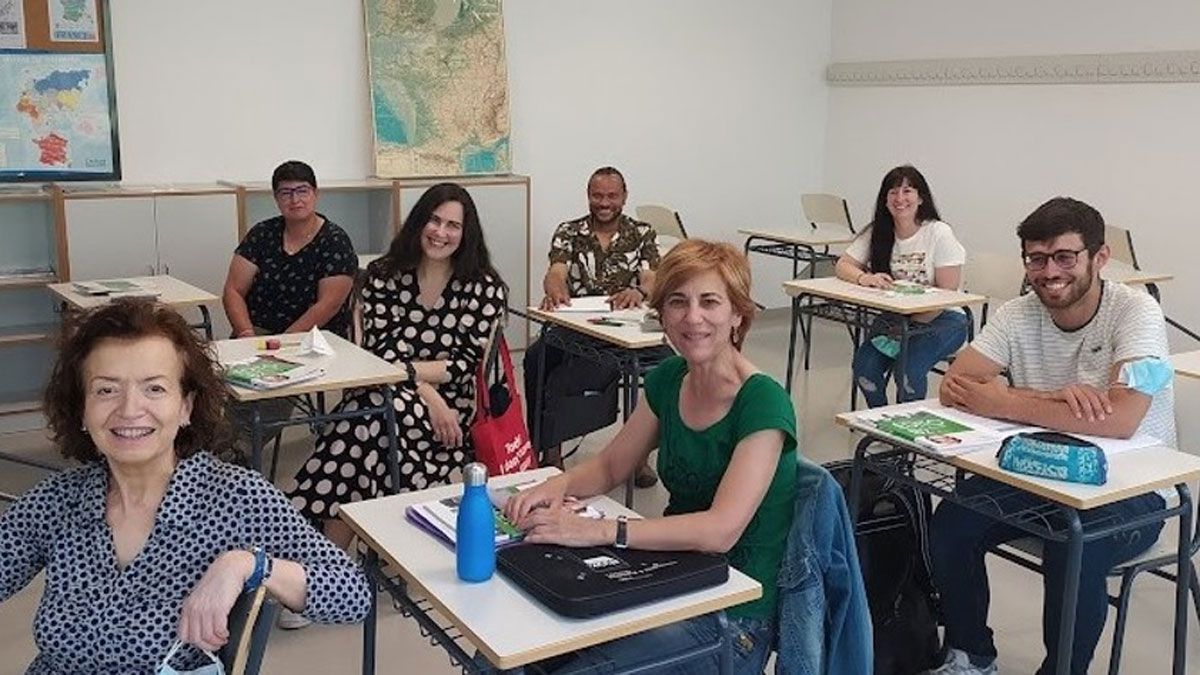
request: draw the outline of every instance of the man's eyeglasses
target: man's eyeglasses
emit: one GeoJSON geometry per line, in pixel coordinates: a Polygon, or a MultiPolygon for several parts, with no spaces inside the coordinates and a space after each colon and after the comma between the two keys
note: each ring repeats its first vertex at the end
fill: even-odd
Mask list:
{"type": "Polygon", "coordinates": [[[1066,249],[1057,250],[1048,254],[1042,253],[1027,253],[1022,256],[1025,268],[1030,271],[1040,271],[1045,269],[1049,260],[1053,259],[1057,267],[1064,270],[1068,270],[1074,268],[1078,261],[1079,254],[1086,252],[1087,247],[1076,250],[1066,249]]]}
{"type": "Polygon", "coordinates": [[[275,190],[274,194],[277,200],[282,201],[288,201],[294,198],[304,199],[310,197],[313,193],[313,188],[307,185],[302,185],[291,188],[280,188],[275,190]]]}

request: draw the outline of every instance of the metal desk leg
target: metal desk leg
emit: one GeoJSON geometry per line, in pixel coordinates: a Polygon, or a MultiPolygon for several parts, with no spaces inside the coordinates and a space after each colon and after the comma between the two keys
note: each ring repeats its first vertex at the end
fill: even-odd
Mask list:
{"type": "Polygon", "coordinates": [[[1055,672],[1059,675],[1069,675],[1072,656],[1075,624],[1082,559],[1083,537],[1082,527],[1078,511],[1068,507],[1063,507],[1063,512],[1067,520],[1068,528],[1067,550],[1061,614],[1055,672]]]}
{"type": "Polygon", "coordinates": [[[864,436],[856,446],[852,464],[851,478],[848,497],[848,508],[850,520],[852,527],[857,532],[861,486],[865,463],[866,452],[872,442],[872,437],[864,436]]]}
{"type": "Polygon", "coordinates": [[[906,372],[907,354],[910,340],[909,329],[911,320],[907,317],[901,317],[900,338],[899,342],[900,346],[897,356],[893,364],[892,373],[896,388],[896,402],[899,403],[907,400],[905,387],[906,381],[906,372]]]}
{"type": "MultiPolygon", "coordinates": [[[[636,356],[629,369],[622,371],[623,387],[623,423],[628,421],[637,403],[640,372],[636,356]]],[[[636,474],[636,470],[626,480],[624,505],[628,508],[632,508],[636,474]]]]}
{"type": "MultiPolygon", "coordinates": [[[[804,345],[805,349],[804,354],[804,369],[808,372],[810,364],[811,346],[814,338],[813,331],[813,315],[810,313],[800,319],[803,321],[802,329],[805,339],[804,345]]],[[[813,296],[806,294],[801,294],[801,300],[807,299],[810,305],[815,304],[816,300],[813,296]]]]}
{"type": "Polygon", "coordinates": [[[207,307],[202,304],[198,306],[202,316],[202,321],[201,325],[207,340],[212,341],[213,339],[213,328],[210,313],[207,307]]]}
{"type": "Polygon", "coordinates": [[[1161,306],[1161,298],[1160,291],[1156,283],[1147,283],[1146,286],[1148,292],[1161,306]]]}
{"type": "Polygon", "coordinates": [[[1187,650],[1189,577],[1191,573],[1191,563],[1189,557],[1193,526],[1192,502],[1189,489],[1186,484],[1181,483],[1176,486],[1182,511],[1179,517],[1179,538],[1177,558],[1173,664],[1172,671],[1174,675],[1183,675],[1186,671],[1186,656],[1187,650]]]}
{"type": "Polygon", "coordinates": [[[392,481],[393,493],[398,493],[400,488],[400,476],[397,422],[395,412],[395,392],[394,385],[386,385],[381,388],[384,399],[384,422],[388,431],[389,447],[385,456],[392,481]]]}
{"type": "Polygon", "coordinates": [[[790,337],[788,344],[787,369],[785,379],[785,389],[790,395],[792,386],[794,363],[795,359],[797,324],[801,319],[799,315],[799,296],[792,298],[790,337]]]}
{"type": "Polygon", "coordinates": [[[364,563],[364,571],[368,578],[370,599],[368,612],[363,625],[362,675],[375,675],[376,641],[378,605],[378,592],[376,582],[376,575],[378,571],[378,558],[374,549],[367,547],[366,559],[364,563]]]}
{"type": "Polygon", "coordinates": [[[261,460],[263,444],[262,416],[259,401],[252,402],[251,423],[251,467],[256,471],[261,472],[262,466],[261,460]]]}
{"type": "Polygon", "coordinates": [[[525,402],[533,409],[533,427],[530,431],[535,455],[537,457],[539,466],[543,464],[545,459],[543,452],[541,440],[542,425],[544,412],[545,388],[546,375],[545,371],[546,351],[549,347],[546,340],[547,329],[544,325],[537,339],[540,343],[537,361],[536,387],[534,391],[536,400],[525,402]]]}

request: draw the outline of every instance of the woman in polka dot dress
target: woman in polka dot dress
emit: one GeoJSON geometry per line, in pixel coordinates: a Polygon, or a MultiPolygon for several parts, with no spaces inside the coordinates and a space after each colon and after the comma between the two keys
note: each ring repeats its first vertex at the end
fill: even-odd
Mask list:
{"type": "Polygon", "coordinates": [[[38,653],[26,674],[153,675],[177,639],[187,643],[170,664],[183,673],[210,663],[196,646],[213,652],[228,640],[226,617],[242,590],[262,585],[285,606],[316,622],[358,622],[366,615],[370,600],[368,579],[346,554],[314,530],[261,474],[222,462],[207,451],[219,448],[227,435],[223,414],[227,391],[202,341],[179,314],[145,299],[123,299],[67,322],[43,406],[54,439],[66,456],[84,465],[52,475],[25,494],[0,517],[0,602],[21,590],[41,571],[46,580],[33,631],[38,653]]]}
{"type": "MultiPolygon", "coordinates": [[[[387,252],[368,267],[360,301],[361,346],[389,362],[404,364],[411,378],[396,388],[395,402],[401,484],[393,487],[385,456],[389,440],[381,416],[362,421],[342,421],[327,427],[317,441],[315,452],[301,468],[289,493],[294,506],[312,519],[323,521],[324,531],[334,542],[348,547],[353,534],[336,516],[339,504],[372,498],[386,492],[414,490],[448,482],[450,473],[469,460],[467,428],[474,416],[474,379],[493,325],[504,318],[507,288],[491,264],[477,210],[468,192],[458,184],[444,183],[429,188],[416,203],[387,252]]],[[[381,393],[358,392],[345,398],[338,408],[346,411],[381,403],[381,393]]]]}

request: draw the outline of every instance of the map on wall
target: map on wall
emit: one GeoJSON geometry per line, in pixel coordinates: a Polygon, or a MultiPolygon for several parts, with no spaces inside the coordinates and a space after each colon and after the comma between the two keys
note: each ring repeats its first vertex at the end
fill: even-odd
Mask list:
{"type": "Polygon", "coordinates": [[[100,53],[58,54],[28,52],[0,53],[0,178],[23,179],[105,177],[114,175],[116,162],[109,84],[105,55],[100,53]]]}
{"type": "Polygon", "coordinates": [[[375,145],[376,174],[381,177],[436,176],[505,173],[510,172],[509,117],[502,0],[364,0],[375,145]]]}

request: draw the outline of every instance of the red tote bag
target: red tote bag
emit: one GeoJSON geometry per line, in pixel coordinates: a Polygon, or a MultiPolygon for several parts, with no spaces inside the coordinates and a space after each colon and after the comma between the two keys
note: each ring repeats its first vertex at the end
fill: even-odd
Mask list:
{"type": "Polygon", "coordinates": [[[497,353],[491,353],[480,364],[476,379],[476,415],[470,429],[476,460],[485,464],[490,476],[502,475],[536,468],[536,461],[527,427],[521,400],[518,394],[509,350],[502,334],[498,334],[494,343],[504,369],[504,386],[507,390],[508,404],[504,411],[494,416],[491,406],[493,399],[488,383],[488,373],[495,370],[497,353]]]}

